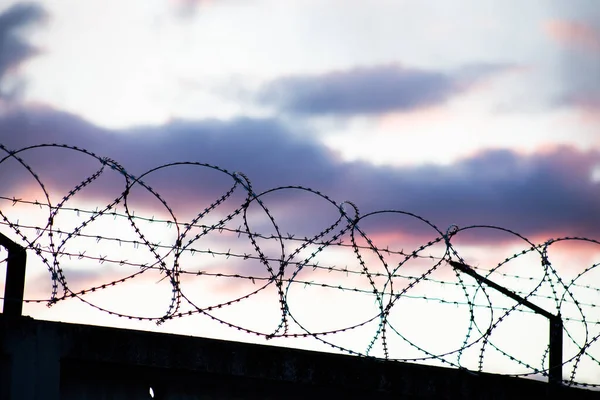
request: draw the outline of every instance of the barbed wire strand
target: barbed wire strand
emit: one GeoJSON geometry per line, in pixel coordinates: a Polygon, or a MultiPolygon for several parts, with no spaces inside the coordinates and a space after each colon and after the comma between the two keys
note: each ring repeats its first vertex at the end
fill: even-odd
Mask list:
{"type": "MultiPolygon", "coordinates": [[[[576,350],[563,364],[571,367],[565,385],[600,389],[600,383],[580,374],[583,360],[600,371],[600,351],[594,346],[599,340],[600,315],[593,298],[600,294],[600,288],[585,281],[600,263],[585,267],[571,279],[565,279],[550,261],[549,249],[558,243],[573,242],[600,245],[598,240],[577,236],[553,238],[540,243],[533,243],[517,232],[501,227],[487,225],[451,226],[444,232],[423,217],[406,211],[384,210],[361,215],[357,206],[349,201],[338,203],[319,191],[299,186],[283,186],[256,193],[249,178],[242,174],[201,162],[177,162],[159,166],[135,176],[116,161],[77,147],[63,144],[43,144],[12,151],[0,144],[0,168],[9,160],[31,177],[42,193],[43,200],[18,198],[7,193],[0,196],[0,226],[11,232],[22,246],[34,253],[50,274],[51,292],[49,298],[23,299],[27,303],[45,303],[50,307],[59,302],[77,299],[95,309],[113,316],[162,324],[174,319],[200,315],[232,329],[265,338],[312,338],[335,350],[358,356],[372,357],[377,345],[382,358],[393,361],[413,362],[436,361],[443,365],[482,372],[490,370],[486,362],[490,350],[526,372],[507,373],[512,376],[548,376],[548,345],[544,349],[537,364],[504,349],[498,327],[514,315],[530,316],[534,312],[517,303],[495,304],[501,300],[485,286],[464,277],[456,269],[441,271],[451,259],[466,264],[453,239],[466,231],[491,230],[509,235],[525,247],[491,268],[472,267],[485,277],[515,283],[514,292],[525,299],[552,305],[553,311],[562,317],[567,344],[576,350]],[[464,309],[467,322],[462,341],[449,351],[435,352],[409,338],[393,318],[404,299],[464,309]],[[172,170],[183,166],[213,171],[232,181],[229,187],[189,220],[180,220],[168,201],[148,183],[153,173],[172,170]],[[311,329],[290,305],[298,287],[309,288],[361,296],[374,302],[376,311],[361,321],[333,329],[311,329]],[[172,289],[167,310],[157,316],[137,315],[116,311],[96,303],[102,298],[89,296],[127,283],[148,272],[159,273],[172,289]],[[337,216],[334,222],[309,237],[283,232],[268,204],[268,197],[279,193],[301,193],[310,195],[332,207],[337,216]],[[97,163],[96,169],[73,185],[57,202],[53,202],[50,187],[26,160],[28,152],[55,149],[81,155],[97,163]],[[407,217],[429,231],[432,238],[410,250],[379,247],[363,227],[365,221],[378,217],[407,217]],[[272,329],[260,330],[245,325],[244,318],[237,322],[220,317],[218,311],[246,301],[268,290],[275,290],[280,317],[272,329]],[[247,293],[207,305],[199,305],[182,286],[183,278],[226,280],[252,283],[247,293]],[[75,290],[70,287],[67,277],[75,260],[115,265],[124,276],[75,290]],[[115,172],[124,185],[116,198],[94,209],[70,206],[79,195],[98,183],[109,171],[115,172]],[[141,192],[157,201],[167,219],[138,215],[132,196],[134,191],[141,192]],[[94,245],[127,245],[135,254],[146,252],[146,262],[107,255],[91,255],[94,245]],[[503,271],[509,263],[531,254],[540,259],[540,269],[525,275],[503,271]],[[374,330],[363,350],[336,342],[336,336],[369,328],[374,330]],[[126,236],[120,232],[88,233],[97,221],[111,219],[117,224],[125,221],[130,228],[126,236]],[[352,257],[341,267],[318,259],[327,249],[351,250],[352,257]],[[34,207],[48,216],[35,223],[21,223],[14,208],[34,207]],[[167,229],[175,240],[166,244],[151,239],[144,226],[148,224],[156,229],[167,229]],[[250,250],[213,250],[202,244],[204,240],[232,245],[250,244],[250,250]],[[219,266],[200,269],[187,258],[197,255],[215,257],[219,266]],[[265,274],[229,272],[239,267],[241,262],[261,265],[265,274]],[[417,289],[433,285],[451,293],[447,297],[420,293],[417,289]],[[396,347],[406,350],[406,346],[421,356],[401,357],[396,347]],[[262,232],[251,228],[251,224],[260,215],[264,217],[262,232]],[[476,366],[464,358],[471,349],[476,349],[476,366]],[[57,221],[66,215],[74,225],[67,229],[57,221]],[[203,224],[210,216],[217,216],[217,222],[203,224]],[[234,199],[240,192],[243,199],[236,207],[234,199]],[[74,241],[85,248],[70,249],[74,241]],[[268,255],[276,247],[278,256],[268,255]],[[323,281],[325,272],[333,277],[323,281]],[[237,264],[227,266],[232,258],[237,264]],[[224,204],[231,206],[224,212],[224,204]]],[[[0,256],[0,265],[8,260],[0,256]]]]}

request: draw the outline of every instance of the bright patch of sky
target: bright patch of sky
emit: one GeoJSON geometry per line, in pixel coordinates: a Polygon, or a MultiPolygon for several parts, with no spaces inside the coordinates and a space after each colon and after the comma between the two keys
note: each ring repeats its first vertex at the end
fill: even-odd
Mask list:
{"type": "Polygon", "coordinates": [[[32,41],[44,50],[22,69],[28,83],[25,99],[72,112],[102,127],[117,128],[165,123],[172,119],[232,118],[238,116],[274,116],[288,119],[291,123],[312,128],[319,140],[348,160],[362,159],[378,164],[417,163],[448,163],[484,148],[497,147],[530,150],[554,144],[570,144],[585,148],[592,146],[592,124],[576,117],[577,111],[549,106],[562,87],[560,76],[561,48],[543,31],[546,22],[560,17],[563,11],[549,2],[535,1],[510,5],[493,1],[437,3],[380,0],[367,4],[357,1],[251,1],[226,0],[209,2],[117,1],[70,1],[43,2],[50,17],[46,27],[36,30],[32,41]],[[312,75],[387,64],[446,73],[461,67],[485,63],[505,64],[512,67],[439,104],[433,109],[404,110],[386,115],[324,117],[291,115],[257,101],[255,93],[264,84],[282,77],[312,75]]]}

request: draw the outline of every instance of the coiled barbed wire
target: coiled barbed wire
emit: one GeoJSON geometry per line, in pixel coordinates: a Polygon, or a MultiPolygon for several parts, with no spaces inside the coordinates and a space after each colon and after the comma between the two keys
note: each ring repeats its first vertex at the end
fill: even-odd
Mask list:
{"type": "MultiPolygon", "coordinates": [[[[466,263],[455,238],[473,231],[492,231],[507,235],[522,248],[490,269],[473,267],[485,277],[501,280],[517,294],[563,317],[565,337],[565,363],[570,375],[563,376],[564,384],[600,388],[600,344],[600,314],[596,307],[600,285],[589,282],[600,262],[566,275],[551,264],[550,249],[560,243],[599,245],[597,240],[581,237],[560,237],[536,243],[509,229],[490,225],[452,226],[444,232],[423,217],[406,211],[385,210],[361,214],[354,202],[337,202],[317,190],[299,186],[283,186],[256,193],[248,176],[202,162],[174,162],[134,175],[116,161],[73,146],[57,144],[42,144],[11,151],[0,144],[0,176],[9,176],[19,170],[35,182],[43,199],[23,198],[10,193],[0,193],[0,229],[18,240],[50,272],[51,296],[25,299],[25,303],[45,303],[49,306],[74,298],[112,316],[161,323],[198,314],[233,329],[266,338],[310,338],[341,352],[398,361],[429,362],[477,371],[493,370],[492,364],[504,360],[515,370],[503,373],[516,376],[548,376],[548,345],[543,345],[537,359],[508,350],[502,339],[507,321],[515,317],[538,321],[530,310],[517,303],[503,299],[491,290],[448,266],[450,260],[466,263]],[[180,167],[189,167],[212,171],[230,180],[230,187],[184,221],[157,188],[148,183],[154,174],[180,167]],[[145,274],[156,273],[171,287],[167,309],[155,316],[118,311],[100,304],[96,294],[126,284],[145,274]],[[336,218],[312,236],[301,236],[283,231],[268,201],[269,196],[296,193],[310,195],[332,208],[336,218]],[[70,188],[66,195],[54,199],[57,182],[47,183],[27,158],[30,153],[51,148],[82,155],[96,164],[95,170],[70,188]],[[341,305],[329,300],[340,313],[353,314],[354,300],[371,305],[369,316],[343,326],[318,328],[319,318],[307,321],[303,306],[293,298],[307,299],[296,288],[312,288],[355,296],[341,305]],[[451,321],[452,329],[463,332],[456,343],[444,335],[451,327],[438,331],[439,342],[447,342],[443,351],[437,343],[421,343],[406,333],[415,322],[401,313],[420,309],[403,303],[413,301],[437,304],[461,310],[462,319],[451,321]],[[372,219],[402,217],[417,223],[429,233],[418,236],[428,238],[410,250],[378,247],[366,227],[372,219]],[[74,261],[114,266],[127,272],[116,279],[102,279],[101,283],[74,289],[68,278],[76,269],[74,261]],[[277,302],[277,320],[264,323],[272,328],[260,330],[248,325],[248,315],[222,315],[224,310],[259,298],[258,304],[277,302]],[[188,280],[201,278],[237,283],[247,291],[213,302],[188,286],[188,280]],[[538,259],[540,269],[519,274],[502,271],[510,263],[530,255],[538,259]],[[107,196],[100,181],[111,170],[110,182],[122,181],[117,195],[93,209],[78,204],[98,203],[107,196]],[[347,250],[343,265],[326,262],[339,251],[347,250]],[[154,206],[136,204],[140,191],[155,201],[154,206]],[[140,211],[155,210],[158,203],[162,218],[140,215],[140,211]],[[111,253],[94,255],[94,250],[106,244],[113,247],[111,253]],[[218,266],[205,262],[192,261],[194,256],[216,259],[218,266]],[[168,236],[168,242],[154,241],[155,232],[168,236]],[[120,229],[93,228],[107,221],[120,229]],[[101,185],[101,193],[86,193],[96,184],[101,185]],[[369,338],[357,346],[354,337],[369,338]],[[238,246],[225,250],[209,246],[238,246]]],[[[435,320],[436,316],[422,314],[419,318],[435,320]]],[[[0,253],[0,263],[7,261],[0,253]]]]}

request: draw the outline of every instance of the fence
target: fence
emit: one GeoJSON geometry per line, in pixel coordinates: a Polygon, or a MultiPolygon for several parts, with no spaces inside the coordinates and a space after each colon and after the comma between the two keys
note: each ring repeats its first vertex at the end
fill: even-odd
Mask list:
{"type": "MultiPolygon", "coordinates": [[[[519,233],[502,227],[481,225],[442,229],[419,215],[400,210],[384,210],[362,214],[352,202],[339,203],[319,191],[299,186],[278,187],[256,192],[248,176],[199,162],[180,162],[159,166],[140,174],[131,174],[118,162],[69,145],[44,144],[11,151],[0,145],[0,174],[5,182],[0,190],[0,228],[5,234],[0,245],[7,249],[7,271],[22,246],[29,253],[28,276],[44,265],[51,280],[50,295],[23,299],[24,304],[45,303],[49,306],[79,300],[95,310],[117,317],[162,324],[185,318],[206,318],[230,330],[268,339],[298,341],[306,337],[333,350],[364,357],[377,357],[395,361],[431,363],[478,371],[494,371],[501,364],[508,375],[542,377],[571,386],[598,387],[600,316],[595,303],[600,290],[596,277],[598,263],[579,269],[560,270],[553,265],[551,249],[564,244],[588,245],[595,252],[600,241],[581,237],[560,237],[534,243],[519,233]],[[518,246],[519,250],[490,268],[469,266],[463,254],[478,250],[462,238],[478,236],[484,231],[503,235],[504,248],[518,246]],[[53,171],[36,171],[35,157],[53,148],[86,161],[70,165],[70,169],[95,165],[92,172],[65,190],[64,180],[53,171]],[[185,188],[178,194],[164,177],[157,186],[151,184],[153,176],[182,168],[207,170],[205,205],[194,211],[198,199],[186,199],[185,188]],[[146,314],[155,309],[154,294],[139,303],[139,310],[114,310],[116,295],[101,296],[119,288],[130,288],[129,298],[143,298],[136,281],[149,285],[147,275],[154,277],[158,293],[170,293],[162,311],[153,316],[146,314]],[[317,210],[314,217],[294,210],[300,204],[314,205],[316,200],[327,206],[334,220],[310,235],[286,232],[280,221],[304,223],[306,230],[322,222],[324,214],[317,210]],[[380,232],[393,233],[389,220],[403,218],[409,228],[393,247],[379,247],[380,232]],[[544,325],[533,341],[543,332],[544,339],[538,348],[518,348],[531,329],[544,325]],[[223,192],[206,201],[217,186],[217,176],[230,182],[223,192]],[[527,269],[505,272],[525,259],[527,269]],[[24,178],[36,183],[36,190],[23,187],[24,178]],[[335,315],[326,317],[319,311],[329,308],[335,315]],[[367,233],[376,220],[376,235],[367,233]],[[438,313],[426,313],[432,304],[438,313]],[[53,174],[50,182],[42,175],[53,174]]],[[[19,291],[5,290],[5,306],[21,304],[19,291]]]]}

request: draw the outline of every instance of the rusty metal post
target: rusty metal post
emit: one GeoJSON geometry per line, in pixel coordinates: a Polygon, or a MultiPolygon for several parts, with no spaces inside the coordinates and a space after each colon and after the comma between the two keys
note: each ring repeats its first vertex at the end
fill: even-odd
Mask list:
{"type": "Polygon", "coordinates": [[[6,277],[4,295],[3,314],[9,316],[22,316],[25,280],[26,264],[26,249],[18,244],[14,242],[0,232],[0,246],[4,247],[8,252],[6,277]]]}
{"type": "Polygon", "coordinates": [[[511,298],[521,304],[527,307],[536,313],[548,318],[550,326],[549,345],[549,358],[548,379],[549,383],[558,385],[562,384],[563,348],[563,323],[560,313],[557,315],[552,314],[515,293],[480,275],[471,267],[468,265],[450,260],[449,263],[452,267],[476,279],[480,284],[484,283],[488,286],[511,298]]]}

